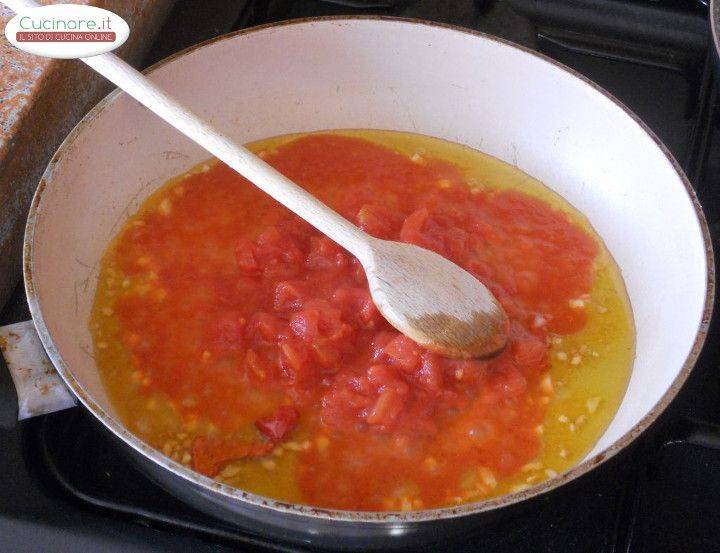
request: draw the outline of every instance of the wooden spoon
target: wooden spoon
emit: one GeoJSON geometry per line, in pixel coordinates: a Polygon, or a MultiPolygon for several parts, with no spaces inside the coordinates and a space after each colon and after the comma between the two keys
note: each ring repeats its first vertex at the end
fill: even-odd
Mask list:
{"type": "MultiPolygon", "coordinates": [[[[428,349],[449,357],[466,358],[489,355],[503,348],[507,340],[508,320],[501,307],[487,288],[468,272],[437,254],[414,245],[374,238],[362,231],[248,150],[224,135],[177,102],[139,72],[113,54],[107,53],[82,59],[87,64],[157,115],[356,256],[365,269],[373,301],[388,322],[401,332],[428,349]]],[[[4,0],[5,4],[16,11],[38,5],[28,0],[4,0]]]]}

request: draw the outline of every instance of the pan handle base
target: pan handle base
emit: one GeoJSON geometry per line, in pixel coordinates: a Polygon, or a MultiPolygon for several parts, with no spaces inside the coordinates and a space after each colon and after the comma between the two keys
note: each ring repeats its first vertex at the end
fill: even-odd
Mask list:
{"type": "Polygon", "coordinates": [[[18,399],[18,420],[23,420],[28,418],[46,414],[72,407],[77,404],[75,397],[68,389],[54,368],[44,349],[32,321],[30,320],[0,327],[0,347],[15,386],[18,399]]]}

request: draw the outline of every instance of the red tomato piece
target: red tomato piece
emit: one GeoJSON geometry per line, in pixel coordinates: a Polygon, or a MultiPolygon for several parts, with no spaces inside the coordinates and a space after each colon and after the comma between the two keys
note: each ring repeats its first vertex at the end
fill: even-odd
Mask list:
{"type": "Polygon", "coordinates": [[[341,352],[339,348],[332,345],[324,344],[326,345],[316,344],[312,344],[312,352],[313,358],[321,368],[331,368],[336,366],[340,360],[341,352]]]}
{"type": "Polygon", "coordinates": [[[302,341],[295,338],[288,338],[283,340],[279,343],[279,347],[281,354],[281,364],[284,372],[291,384],[308,384],[314,380],[319,376],[319,367],[317,367],[311,358],[311,349],[302,341]]]}
{"type": "Polygon", "coordinates": [[[358,226],[367,233],[379,238],[390,238],[392,229],[392,218],[389,212],[381,207],[365,204],[360,209],[357,214],[357,218],[358,226]]]}
{"type": "Polygon", "coordinates": [[[331,427],[342,429],[351,429],[357,426],[365,417],[364,413],[373,405],[373,399],[367,396],[354,391],[345,385],[339,385],[321,398],[321,419],[324,424],[331,427]]]}
{"type": "Polygon", "coordinates": [[[263,312],[257,312],[252,318],[248,326],[255,336],[266,342],[274,343],[281,337],[286,330],[286,325],[283,320],[271,314],[263,312]]]}
{"type": "Polygon", "coordinates": [[[330,239],[324,236],[317,237],[315,236],[310,238],[310,251],[307,256],[305,262],[306,267],[310,269],[318,269],[341,268],[346,266],[349,262],[347,253],[338,245],[330,239]]]}
{"type": "Polygon", "coordinates": [[[315,342],[322,345],[338,343],[349,338],[353,333],[352,327],[343,321],[340,310],[332,306],[328,301],[314,299],[307,302],[302,310],[292,315],[290,319],[290,327],[297,336],[308,342],[315,342]]]}
{"type": "Polygon", "coordinates": [[[237,246],[235,250],[235,256],[238,268],[245,274],[255,274],[261,269],[257,259],[257,248],[253,242],[246,238],[239,238],[237,246]]]}
{"type": "Polygon", "coordinates": [[[260,457],[267,455],[273,448],[272,444],[256,442],[239,442],[206,436],[199,436],[194,439],[191,446],[192,462],[193,469],[207,476],[214,476],[229,462],[238,459],[260,457]]]}
{"type": "Polygon", "coordinates": [[[431,393],[438,394],[443,388],[444,381],[442,364],[440,356],[431,352],[427,352],[422,355],[422,359],[420,367],[415,374],[415,378],[419,386],[431,393]]]}
{"type": "Polygon", "coordinates": [[[397,331],[382,330],[374,334],[372,339],[371,346],[372,359],[375,361],[384,357],[385,353],[385,347],[394,339],[398,336],[397,331]]]}
{"type": "Polygon", "coordinates": [[[337,304],[343,311],[345,320],[352,320],[361,328],[369,329],[375,327],[383,320],[381,315],[371,298],[369,290],[366,288],[352,287],[354,288],[344,287],[336,290],[333,295],[333,302],[337,304]]]}
{"type": "Polygon", "coordinates": [[[373,406],[366,419],[369,425],[376,425],[389,426],[394,422],[404,407],[405,401],[404,395],[399,393],[397,390],[391,388],[382,392],[373,406]]]}
{"type": "Polygon", "coordinates": [[[304,300],[308,297],[307,286],[304,281],[292,280],[294,281],[282,281],[277,284],[275,288],[273,306],[276,311],[285,311],[296,310],[302,308],[304,300]]]}
{"type": "Polygon", "coordinates": [[[412,213],[404,220],[400,233],[400,239],[401,241],[418,245],[423,246],[425,242],[425,238],[422,231],[425,224],[429,216],[429,212],[427,208],[421,208],[412,213]]]}
{"type": "Polygon", "coordinates": [[[258,430],[267,438],[273,442],[279,442],[286,438],[289,433],[293,430],[299,418],[299,414],[295,408],[291,406],[281,406],[272,414],[257,420],[255,424],[258,430]]]}
{"type": "Polygon", "coordinates": [[[391,363],[396,365],[406,372],[412,372],[417,366],[420,361],[421,349],[414,341],[399,333],[395,337],[384,346],[383,351],[391,363]]]}
{"type": "Polygon", "coordinates": [[[367,371],[367,376],[368,380],[376,389],[380,394],[390,389],[394,389],[398,394],[405,396],[409,391],[409,387],[393,368],[387,365],[378,364],[370,367],[367,371]]]}
{"type": "Polygon", "coordinates": [[[217,324],[217,341],[221,348],[227,348],[236,349],[241,347],[243,342],[243,337],[246,324],[246,320],[239,311],[229,311],[220,315],[217,324]]]}

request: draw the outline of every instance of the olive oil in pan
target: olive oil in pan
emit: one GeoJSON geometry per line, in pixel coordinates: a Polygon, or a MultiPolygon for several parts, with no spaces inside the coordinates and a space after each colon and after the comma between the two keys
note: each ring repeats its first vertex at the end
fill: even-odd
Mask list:
{"type": "MultiPolygon", "coordinates": [[[[409,157],[422,156],[446,161],[460,168],[469,186],[491,189],[515,189],[539,198],[568,214],[571,220],[595,237],[601,249],[596,259],[592,289],[587,296],[576,300],[575,308],[587,311],[587,326],[574,335],[550,336],[551,378],[544,383],[551,395],[544,421],[536,429],[542,444],[541,455],[514,477],[503,479],[490,495],[497,495],[523,488],[560,474],[581,461],[601,436],[616,413],[628,383],[633,361],[635,340],[632,312],[618,267],[586,218],[566,201],[539,182],[511,165],[465,146],[421,135],[380,130],[340,130],[333,133],[362,138],[392,149],[409,157]]],[[[124,336],[113,310],[114,299],[129,289],[154,287],[151,277],[123,274],[116,259],[113,242],[104,256],[90,324],[93,334],[96,358],[103,381],[116,413],[130,430],[177,461],[191,466],[189,452],[192,437],[212,430],[212,424],[200,419],[189,425],[180,419],[170,399],[158,393],[142,393],[150,383],[140,371],[136,370],[122,339],[142,340],[141,336],[124,336]]],[[[303,502],[293,475],[295,459],[305,445],[305,436],[300,435],[286,448],[281,447],[260,461],[248,460],[233,462],[225,466],[217,479],[246,490],[286,501],[303,502]]],[[[144,211],[164,209],[163,200],[182,189],[184,178],[180,176],[169,182],[148,199],[137,214],[128,221],[126,229],[137,223],[144,211]]],[[[272,150],[301,135],[288,135],[255,142],[249,147],[256,152],[272,150]]],[[[255,213],[248,213],[248,217],[257,217],[258,228],[275,222],[255,213]]],[[[239,432],[251,440],[256,434],[254,426],[249,420],[247,427],[239,432]]],[[[196,166],[191,172],[206,171],[213,161],[196,166]]]]}

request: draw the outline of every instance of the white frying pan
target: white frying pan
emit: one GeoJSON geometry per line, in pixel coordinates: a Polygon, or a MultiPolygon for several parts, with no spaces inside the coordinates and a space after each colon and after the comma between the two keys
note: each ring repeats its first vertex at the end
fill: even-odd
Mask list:
{"type": "Polygon", "coordinates": [[[604,91],[556,62],[492,37],[461,29],[414,21],[365,17],[304,20],[241,31],[186,51],[154,67],[149,74],[161,87],[240,143],[286,133],[338,128],[380,128],[422,133],[466,144],[513,164],[548,185],[590,218],[623,272],[637,325],[637,353],[627,393],[612,423],[585,461],[564,475],[518,493],[458,507],[403,513],[370,513],[323,510],[282,503],[225,486],[185,468],[132,436],[116,417],[100,382],[92,351],[88,322],[102,252],[126,219],[159,185],[209,156],[124,94],[111,93],[74,129],[51,162],[39,186],[28,221],[25,248],[25,283],[35,326],[49,357],[71,393],[124,443],[146,472],[178,497],[229,522],[261,532],[332,547],[389,547],[456,532],[508,507],[576,479],[632,442],[665,408],[689,374],[704,339],[712,306],[713,284],[712,252],[705,220],[689,183],[668,151],[634,115],[604,91]]]}

